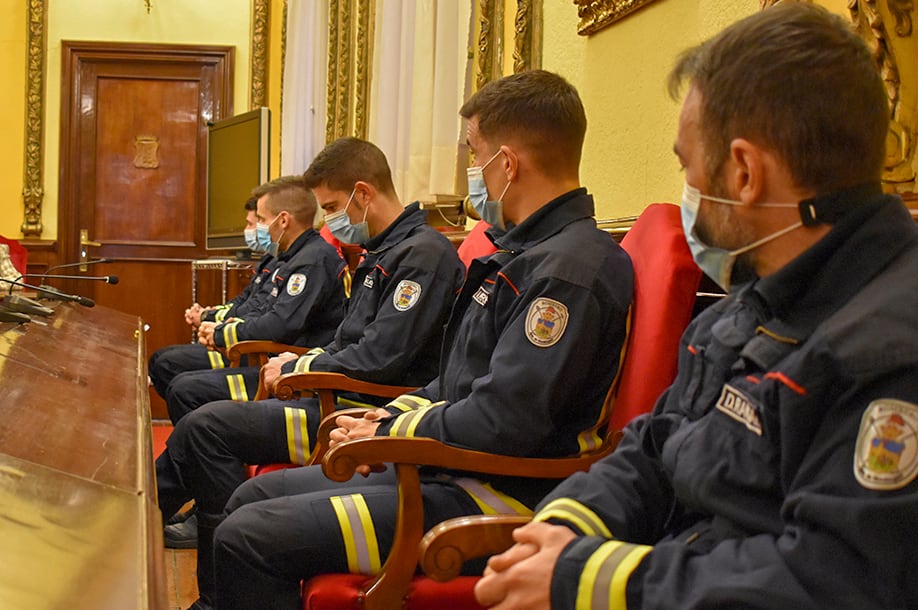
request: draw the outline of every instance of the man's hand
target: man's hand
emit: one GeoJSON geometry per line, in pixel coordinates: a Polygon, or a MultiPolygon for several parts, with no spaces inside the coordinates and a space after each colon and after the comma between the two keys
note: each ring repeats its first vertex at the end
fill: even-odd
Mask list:
{"type": "Polygon", "coordinates": [[[216,323],[212,322],[202,322],[198,329],[198,343],[207,347],[212,350],[214,350],[215,346],[213,338],[216,323]]]}
{"type": "Polygon", "coordinates": [[[576,533],[565,527],[539,522],[532,522],[514,531],[513,538],[517,543],[507,551],[489,559],[484,575],[475,586],[476,599],[481,604],[495,610],[532,610],[549,608],[552,575],[559,556],[567,544],[576,537],[576,533]]]}
{"type": "MultiPolygon", "coordinates": [[[[330,448],[350,439],[365,438],[374,436],[379,424],[378,420],[391,415],[386,409],[379,408],[366,411],[361,419],[343,415],[338,417],[335,421],[338,427],[331,431],[329,437],[329,444],[330,448]]],[[[385,466],[381,464],[359,465],[355,471],[363,476],[367,476],[372,472],[381,472],[385,470],[385,466]]]]}
{"type": "Polygon", "coordinates": [[[187,323],[196,329],[200,324],[200,319],[203,308],[200,304],[194,303],[193,305],[186,309],[184,315],[186,323],[187,323]]]}
{"type": "Polygon", "coordinates": [[[261,373],[263,382],[266,388],[271,389],[282,373],[282,368],[284,364],[298,358],[297,354],[290,352],[284,352],[269,359],[262,369],[261,373]]]}

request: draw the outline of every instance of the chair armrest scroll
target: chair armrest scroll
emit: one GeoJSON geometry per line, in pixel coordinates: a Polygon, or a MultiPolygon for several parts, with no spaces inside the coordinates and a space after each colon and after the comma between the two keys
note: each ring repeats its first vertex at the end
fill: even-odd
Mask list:
{"type": "Polygon", "coordinates": [[[530,517],[518,515],[476,515],[451,519],[437,525],[425,534],[419,546],[419,561],[421,569],[431,578],[440,582],[446,582],[458,576],[463,564],[470,559],[496,554],[505,551],[513,545],[512,532],[530,521],[530,517]]]}

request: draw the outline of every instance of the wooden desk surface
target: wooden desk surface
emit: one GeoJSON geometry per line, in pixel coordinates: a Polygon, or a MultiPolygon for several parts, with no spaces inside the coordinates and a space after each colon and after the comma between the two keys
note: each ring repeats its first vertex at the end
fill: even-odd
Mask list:
{"type": "Polygon", "coordinates": [[[141,319],[103,307],[87,309],[74,304],[58,304],[47,326],[0,324],[0,549],[0,608],[166,608],[161,519],[155,500],[144,343],[141,319]]]}

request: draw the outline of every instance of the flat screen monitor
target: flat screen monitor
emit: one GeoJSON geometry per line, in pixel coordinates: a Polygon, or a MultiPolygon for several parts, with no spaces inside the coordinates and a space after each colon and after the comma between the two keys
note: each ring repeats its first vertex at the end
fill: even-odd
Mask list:
{"type": "Polygon", "coordinates": [[[269,180],[270,136],[270,109],[261,108],[213,123],[209,126],[208,141],[207,206],[207,224],[206,249],[246,249],[243,235],[246,213],[244,206],[253,188],[269,180]]]}

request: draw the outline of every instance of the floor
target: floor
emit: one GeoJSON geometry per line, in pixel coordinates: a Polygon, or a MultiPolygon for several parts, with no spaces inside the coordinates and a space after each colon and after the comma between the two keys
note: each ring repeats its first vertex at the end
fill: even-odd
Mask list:
{"type": "MultiPolygon", "coordinates": [[[[196,577],[196,549],[183,550],[165,549],[164,553],[167,575],[167,596],[168,610],[186,610],[198,597],[196,577]]],[[[157,420],[153,422],[153,455],[158,456],[165,446],[165,441],[172,428],[170,422],[157,420]]]]}

